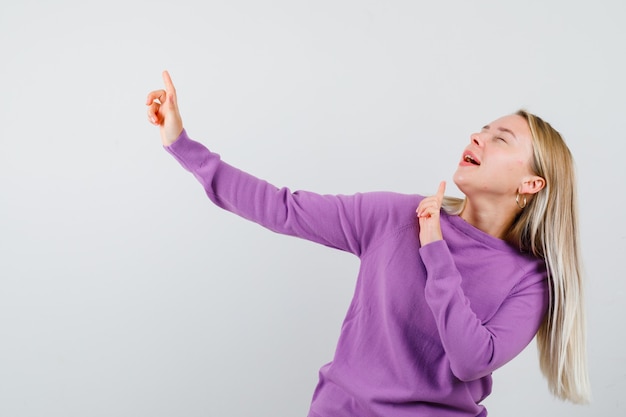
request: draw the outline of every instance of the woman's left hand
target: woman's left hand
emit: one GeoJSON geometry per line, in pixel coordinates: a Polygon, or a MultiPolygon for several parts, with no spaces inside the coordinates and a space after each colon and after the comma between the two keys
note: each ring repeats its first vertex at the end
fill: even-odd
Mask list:
{"type": "Polygon", "coordinates": [[[149,93],[147,99],[146,104],[148,108],[147,112],[149,120],[153,125],[159,126],[163,145],[168,146],[176,141],[183,129],[182,119],[178,108],[176,91],[168,71],[164,71],[162,75],[165,87],[165,89],[156,90],[149,93]]]}
{"type": "Polygon", "coordinates": [[[420,227],[419,238],[422,246],[424,246],[435,241],[442,240],[443,238],[440,225],[440,214],[441,206],[444,195],[446,184],[443,180],[439,185],[438,191],[435,195],[424,198],[420,203],[416,211],[420,227]]]}

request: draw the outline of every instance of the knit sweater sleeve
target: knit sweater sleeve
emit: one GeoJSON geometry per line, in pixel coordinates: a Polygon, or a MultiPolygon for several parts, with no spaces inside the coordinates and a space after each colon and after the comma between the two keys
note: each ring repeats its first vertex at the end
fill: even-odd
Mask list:
{"type": "Polygon", "coordinates": [[[454,260],[445,241],[441,240],[424,246],[419,250],[427,272],[427,281],[425,291],[427,302],[434,316],[443,346],[449,360],[451,369],[457,378],[464,381],[476,380],[489,374],[512,359],[528,345],[535,335],[543,319],[547,306],[545,283],[544,279],[534,279],[522,280],[503,302],[494,316],[484,322],[477,317],[462,289],[462,276],[456,267],[454,260]]]}
{"type": "Polygon", "coordinates": [[[201,143],[191,140],[184,129],[177,141],[165,148],[184,168],[193,174],[203,187],[209,199],[219,207],[259,224],[275,232],[298,237],[328,246],[350,252],[360,256],[376,231],[370,220],[377,205],[377,200],[384,200],[384,196],[358,194],[350,196],[339,196],[323,195],[302,191],[291,192],[288,188],[278,188],[264,181],[242,171],[222,161],[219,155],[210,151],[201,143]]]}

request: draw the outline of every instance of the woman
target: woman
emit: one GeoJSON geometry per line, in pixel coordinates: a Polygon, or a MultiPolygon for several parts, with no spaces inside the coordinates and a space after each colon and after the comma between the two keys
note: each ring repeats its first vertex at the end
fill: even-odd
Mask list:
{"type": "Polygon", "coordinates": [[[491,373],[517,355],[537,335],[542,369],[555,396],[581,403],[589,399],[585,349],[585,327],[577,239],[573,165],[569,151],[558,133],[539,118],[523,111],[498,119],[471,136],[453,179],[465,196],[463,200],[444,197],[445,183],[441,183],[435,196],[426,197],[388,193],[367,193],[350,196],[326,196],[277,188],[221,161],[220,157],[187,137],[177,106],[176,92],[168,73],[162,73],[166,89],[150,92],[147,100],[149,121],[159,127],[164,147],[199,180],[214,204],[280,233],[301,237],[358,255],[361,263],[355,294],[344,321],[333,361],[322,368],[309,413],[309,417],[366,416],[487,416],[487,411],[480,403],[491,391],[491,373]]]}

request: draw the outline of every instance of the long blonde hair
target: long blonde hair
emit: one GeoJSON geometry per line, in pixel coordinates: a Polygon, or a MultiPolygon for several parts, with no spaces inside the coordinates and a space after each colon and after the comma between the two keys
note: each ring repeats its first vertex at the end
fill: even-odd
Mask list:
{"type": "MultiPolygon", "coordinates": [[[[550,390],[556,397],[578,403],[590,402],[590,387],[587,368],[586,351],[586,324],[583,292],[582,269],[579,247],[575,170],[572,156],[561,136],[551,125],[540,118],[524,110],[515,113],[527,120],[532,136],[534,153],[531,167],[535,174],[545,179],[547,185],[533,197],[511,226],[508,239],[518,245],[521,249],[545,260],[548,272],[550,299],[548,312],[537,334],[540,368],[547,379],[550,390]]],[[[446,197],[443,202],[443,209],[450,214],[461,214],[466,200],[446,197]]]]}

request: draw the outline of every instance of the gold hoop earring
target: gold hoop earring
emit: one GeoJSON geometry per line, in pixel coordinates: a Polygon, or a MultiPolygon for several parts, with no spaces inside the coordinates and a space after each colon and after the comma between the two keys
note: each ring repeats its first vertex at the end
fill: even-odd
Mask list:
{"type": "Polygon", "coordinates": [[[516,195],[516,199],[515,199],[517,204],[520,209],[524,209],[525,208],[527,204],[527,200],[526,195],[523,195],[523,205],[520,205],[519,198],[520,196],[519,191],[516,195]]]}

